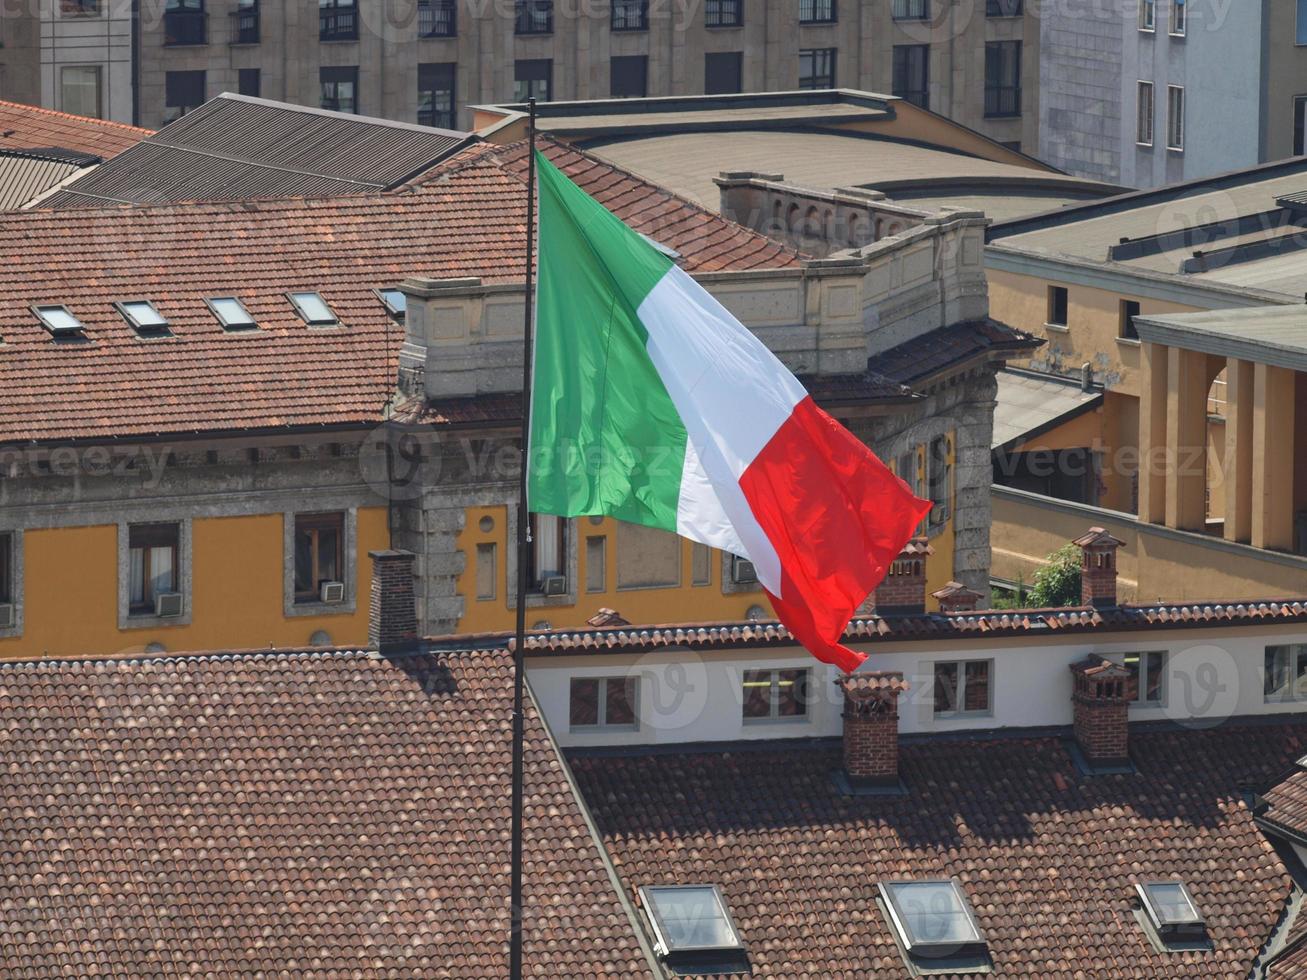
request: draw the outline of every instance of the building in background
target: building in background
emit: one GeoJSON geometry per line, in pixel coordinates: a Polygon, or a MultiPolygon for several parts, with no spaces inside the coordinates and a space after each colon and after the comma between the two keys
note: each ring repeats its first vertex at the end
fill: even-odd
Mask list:
{"type": "Polygon", "coordinates": [[[225,91],[448,128],[469,127],[471,103],[672,96],[847,87],[894,93],[1030,153],[1038,144],[1040,30],[1021,0],[888,0],[876,3],[839,3],[835,0],[712,0],[688,5],[626,0],[580,6],[543,0],[474,4],[452,0],[282,0],[170,0],[141,4],[133,32],[131,0],[41,0],[40,12],[25,7],[0,14],[0,96],[65,109],[64,99],[88,112],[97,105],[113,118],[155,128],[225,91]],[[44,64],[40,87],[31,82],[36,64],[44,64]],[[62,66],[85,66],[86,72],[64,72],[62,66]],[[97,90],[91,68],[101,71],[97,90]]]}

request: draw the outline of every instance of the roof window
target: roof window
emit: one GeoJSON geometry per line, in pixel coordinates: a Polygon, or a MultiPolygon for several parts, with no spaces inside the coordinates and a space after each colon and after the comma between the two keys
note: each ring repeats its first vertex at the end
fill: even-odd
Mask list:
{"type": "Polygon", "coordinates": [[[1180,881],[1146,881],[1135,885],[1146,920],[1145,925],[1164,948],[1173,949],[1205,948],[1207,944],[1205,922],[1185,884],[1180,881]]]}
{"type": "Polygon", "coordinates": [[[383,288],[376,291],[376,295],[380,298],[388,313],[396,319],[403,320],[406,315],[406,294],[398,288],[383,288]]]}
{"type": "Polygon", "coordinates": [[[747,963],[743,946],[719,888],[713,885],[641,886],[639,893],[655,935],[657,954],[677,972],[705,973],[736,972],[747,963]]]}
{"type": "Polygon", "coordinates": [[[242,302],[234,297],[218,297],[206,299],[207,304],[225,330],[234,331],[257,329],[257,324],[242,302]]]}
{"type": "Polygon", "coordinates": [[[989,972],[991,967],[986,944],[965,894],[955,879],[880,882],[879,889],[883,904],[912,972],[947,972],[952,973],[989,972]]]}
{"type": "Polygon", "coordinates": [[[133,300],[113,304],[132,327],[141,335],[154,336],[169,333],[168,321],[149,300],[133,300]]]}
{"type": "Polygon", "coordinates": [[[79,335],[85,330],[84,326],[71,312],[65,305],[50,304],[30,307],[33,313],[53,336],[58,337],[79,335]]]}
{"type": "Polygon", "coordinates": [[[298,314],[311,326],[322,326],[335,325],[339,323],[339,319],[319,293],[310,291],[292,293],[288,295],[298,314]]]}

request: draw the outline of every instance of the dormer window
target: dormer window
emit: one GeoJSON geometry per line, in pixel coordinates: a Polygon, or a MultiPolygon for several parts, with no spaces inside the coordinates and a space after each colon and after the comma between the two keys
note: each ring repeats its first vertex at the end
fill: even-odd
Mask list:
{"type": "Polygon", "coordinates": [[[396,288],[384,288],[376,291],[377,296],[382,302],[390,316],[397,320],[403,320],[406,315],[406,295],[403,291],[396,288]]]}
{"type": "Polygon", "coordinates": [[[257,328],[257,323],[241,301],[234,297],[218,297],[206,299],[206,303],[225,330],[232,331],[252,330],[257,328]]]}
{"type": "Polygon", "coordinates": [[[84,330],[84,326],[71,312],[66,306],[50,304],[30,307],[33,313],[53,336],[58,337],[73,336],[81,334],[84,330]]]}
{"type": "Polygon", "coordinates": [[[132,300],[114,304],[116,308],[138,334],[146,336],[158,336],[169,332],[169,324],[167,320],[149,300],[132,300]]]}
{"type": "Polygon", "coordinates": [[[655,937],[657,954],[678,972],[708,973],[737,972],[748,964],[744,948],[719,888],[713,885],[644,886],[638,890],[655,937]]]}
{"type": "Polygon", "coordinates": [[[880,882],[879,889],[883,905],[910,968],[914,973],[919,971],[959,973],[989,972],[990,964],[987,947],[968,901],[958,882],[952,879],[880,882]]]}
{"type": "Polygon", "coordinates": [[[1161,947],[1174,950],[1206,948],[1207,940],[1205,922],[1185,884],[1180,881],[1146,881],[1135,885],[1146,921],[1145,925],[1161,947]]]}
{"type": "Polygon", "coordinates": [[[287,294],[297,312],[306,323],[311,326],[329,326],[339,324],[339,319],[331,308],[318,292],[296,292],[287,294]]]}

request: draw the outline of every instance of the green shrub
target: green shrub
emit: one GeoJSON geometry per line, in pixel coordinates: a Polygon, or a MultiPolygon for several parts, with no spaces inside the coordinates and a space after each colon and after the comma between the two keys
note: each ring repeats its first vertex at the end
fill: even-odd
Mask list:
{"type": "Polygon", "coordinates": [[[1030,593],[1030,602],[1033,607],[1055,607],[1079,605],[1081,600],[1081,571],[1082,553],[1080,547],[1069,543],[1047,557],[1046,564],[1036,571],[1030,593]]]}

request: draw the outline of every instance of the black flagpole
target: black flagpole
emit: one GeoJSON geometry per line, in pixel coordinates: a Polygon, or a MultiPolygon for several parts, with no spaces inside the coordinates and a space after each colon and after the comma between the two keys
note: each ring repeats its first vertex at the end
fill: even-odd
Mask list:
{"type": "Polygon", "coordinates": [[[523,388],[517,539],[516,630],[514,653],[514,688],[512,765],[511,836],[511,901],[510,980],[523,980],[523,887],[524,717],[523,713],[527,574],[527,550],[529,539],[527,488],[527,458],[529,446],[532,369],[532,339],[534,324],[535,198],[535,181],[536,101],[532,97],[528,101],[528,157],[523,388]]]}

